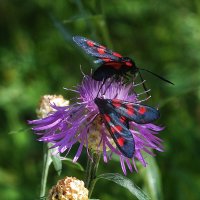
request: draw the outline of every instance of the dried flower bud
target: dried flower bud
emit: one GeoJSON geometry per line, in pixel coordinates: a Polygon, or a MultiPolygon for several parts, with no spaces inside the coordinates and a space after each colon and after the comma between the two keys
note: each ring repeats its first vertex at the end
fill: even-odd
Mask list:
{"type": "Polygon", "coordinates": [[[67,106],[69,103],[69,101],[65,100],[62,95],[43,95],[45,96],[41,97],[39,105],[37,110],[36,111],[38,118],[42,118],[47,117],[49,113],[50,113],[54,110],[51,106],[51,104],[55,104],[57,106],[67,106]]]}
{"type": "Polygon", "coordinates": [[[88,188],[87,190],[84,186],[84,182],[75,178],[76,177],[66,177],[63,179],[59,180],[55,186],[53,186],[49,193],[48,200],[88,200],[88,188]]]}

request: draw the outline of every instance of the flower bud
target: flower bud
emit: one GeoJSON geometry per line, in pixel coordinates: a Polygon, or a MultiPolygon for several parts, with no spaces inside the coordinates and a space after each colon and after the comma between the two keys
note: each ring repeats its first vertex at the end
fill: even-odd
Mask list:
{"type": "Polygon", "coordinates": [[[48,200],[88,200],[88,189],[84,187],[84,182],[74,177],[66,177],[63,179],[59,180],[55,186],[53,186],[49,193],[48,200]]]}
{"type": "Polygon", "coordinates": [[[55,104],[57,106],[65,106],[69,105],[69,101],[65,100],[62,95],[45,95],[41,97],[39,105],[36,111],[38,118],[42,118],[47,117],[49,113],[53,112],[54,110],[51,106],[51,104],[55,104]]]}

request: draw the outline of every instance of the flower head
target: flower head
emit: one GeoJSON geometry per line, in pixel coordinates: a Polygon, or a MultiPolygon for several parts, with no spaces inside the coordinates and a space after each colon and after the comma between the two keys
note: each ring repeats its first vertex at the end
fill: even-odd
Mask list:
{"type": "Polygon", "coordinates": [[[120,156],[120,160],[123,172],[126,174],[126,170],[125,163],[132,172],[132,164],[136,170],[135,159],[139,160],[146,167],[146,163],[141,152],[143,151],[149,154],[154,155],[151,151],[151,149],[162,151],[161,139],[156,136],[163,128],[157,126],[153,124],[138,124],[133,121],[129,122],[129,129],[133,136],[135,143],[135,150],[134,157],[130,159],[124,156],[115,145],[104,123],[101,118],[98,108],[94,101],[97,96],[107,99],[118,99],[135,103],[140,103],[138,96],[134,91],[134,84],[124,85],[120,81],[116,82],[108,79],[102,86],[102,82],[93,80],[90,76],[84,76],[82,83],[74,91],[79,95],[77,98],[77,102],[68,106],[61,106],[51,105],[55,112],[45,118],[37,120],[29,121],[29,124],[34,125],[33,129],[37,134],[41,136],[40,141],[54,143],[53,147],[57,147],[56,149],[58,153],[69,152],[75,143],[79,142],[79,147],[73,161],[78,161],[84,145],[87,149],[91,149],[95,151],[102,151],[104,161],[106,162],[111,158],[111,154],[109,154],[108,150],[117,155],[120,156]]]}
{"type": "Polygon", "coordinates": [[[63,97],[62,95],[45,95],[41,97],[39,105],[36,111],[38,118],[42,118],[46,117],[51,113],[54,111],[53,107],[51,107],[51,104],[55,104],[57,106],[67,106],[69,103],[69,101],[66,101],[63,97]]]}
{"type": "Polygon", "coordinates": [[[74,177],[66,177],[63,179],[58,181],[56,185],[52,187],[52,188],[49,193],[48,200],[88,200],[88,192],[87,188],[84,187],[84,182],[79,180],[74,177]]]}

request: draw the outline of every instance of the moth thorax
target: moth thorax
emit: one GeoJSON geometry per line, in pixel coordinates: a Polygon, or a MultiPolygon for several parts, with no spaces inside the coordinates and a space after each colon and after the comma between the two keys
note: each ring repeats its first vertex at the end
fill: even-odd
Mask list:
{"type": "Polygon", "coordinates": [[[134,65],[131,69],[130,72],[132,74],[136,74],[139,70],[139,68],[134,65]]]}
{"type": "Polygon", "coordinates": [[[128,57],[123,57],[122,60],[125,64],[126,66],[131,68],[135,68],[135,64],[133,60],[128,57]]]}
{"type": "Polygon", "coordinates": [[[132,62],[133,63],[132,59],[128,57],[124,57],[121,59],[125,62],[132,62]]]}

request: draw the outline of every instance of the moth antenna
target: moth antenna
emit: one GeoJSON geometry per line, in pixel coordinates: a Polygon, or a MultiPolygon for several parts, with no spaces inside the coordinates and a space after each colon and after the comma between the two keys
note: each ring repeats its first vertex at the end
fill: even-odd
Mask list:
{"type": "Polygon", "coordinates": [[[142,70],[152,74],[153,75],[164,81],[173,85],[175,84],[173,83],[172,82],[157,74],[153,72],[146,69],[141,69],[140,67],[140,70],[142,70]]]}

